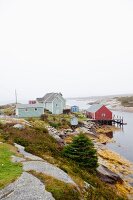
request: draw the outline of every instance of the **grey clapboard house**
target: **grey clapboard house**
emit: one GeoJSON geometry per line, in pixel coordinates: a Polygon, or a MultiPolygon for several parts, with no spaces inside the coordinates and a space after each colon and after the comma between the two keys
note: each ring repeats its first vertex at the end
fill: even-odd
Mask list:
{"type": "Polygon", "coordinates": [[[43,113],[44,115],[44,108],[43,104],[17,104],[16,107],[16,116],[20,118],[36,117],[40,117],[43,113]]]}
{"type": "Polygon", "coordinates": [[[38,98],[35,100],[39,103],[42,103],[43,104],[45,109],[49,110],[52,114],[62,114],[63,112],[64,107],[65,109],[66,103],[66,102],[61,93],[47,93],[44,97],[40,98],[38,98]]]}

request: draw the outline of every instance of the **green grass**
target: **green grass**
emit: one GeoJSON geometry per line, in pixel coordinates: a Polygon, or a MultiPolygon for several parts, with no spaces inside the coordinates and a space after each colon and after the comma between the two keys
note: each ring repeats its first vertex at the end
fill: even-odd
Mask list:
{"type": "Polygon", "coordinates": [[[11,160],[11,155],[15,154],[14,153],[11,145],[6,144],[2,143],[4,144],[0,144],[0,189],[7,185],[8,184],[14,181],[17,177],[21,175],[22,171],[22,168],[20,164],[16,163],[12,163],[11,160]]]}
{"type": "Polygon", "coordinates": [[[48,125],[49,125],[59,130],[64,129],[70,129],[71,127],[71,123],[70,123],[72,116],[76,115],[75,116],[78,118],[79,124],[81,121],[81,124],[84,120],[88,120],[87,119],[82,113],[74,113],[72,114],[62,114],[58,115],[46,114],[42,115],[40,119],[33,118],[29,118],[30,123],[36,128],[40,128],[40,129],[48,125]]]}

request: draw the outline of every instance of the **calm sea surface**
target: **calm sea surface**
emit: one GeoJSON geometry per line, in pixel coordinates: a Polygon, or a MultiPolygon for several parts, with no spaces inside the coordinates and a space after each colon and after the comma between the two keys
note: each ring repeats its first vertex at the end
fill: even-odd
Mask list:
{"type": "MultiPolygon", "coordinates": [[[[114,114],[119,116],[123,116],[124,120],[127,124],[128,125],[124,125],[119,131],[114,131],[112,135],[112,136],[116,142],[115,143],[111,143],[107,144],[108,148],[115,151],[116,152],[123,156],[127,159],[133,162],[133,113],[123,112],[119,112],[113,111],[114,114]]],[[[90,106],[87,103],[87,101],[68,100],[67,100],[67,105],[77,105],[81,108],[79,109],[86,109],[90,106]]]]}

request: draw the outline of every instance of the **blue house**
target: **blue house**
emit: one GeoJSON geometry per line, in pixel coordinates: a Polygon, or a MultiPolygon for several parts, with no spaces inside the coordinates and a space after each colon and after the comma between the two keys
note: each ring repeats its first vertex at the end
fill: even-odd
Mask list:
{"type": "Polygon", "coordinates": [[[43,104],[17,104],[16,109],[16,116],[20,118],[36,117],[40,117],[43,113],[44,115],[44,108],[43,104]]]}
{"type": "Polygon", "coordinates": [[[79,107],[75,105],[71,107],[71,112],[76,113],[74,112],[79,112],[79,107]]]}

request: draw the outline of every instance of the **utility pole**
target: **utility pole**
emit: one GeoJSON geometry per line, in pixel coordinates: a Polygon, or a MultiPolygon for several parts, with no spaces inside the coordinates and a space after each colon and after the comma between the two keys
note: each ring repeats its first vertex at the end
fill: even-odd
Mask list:
{"type": "Polygon", "coordinates": [[[17,106],[17,92],[15,88],[15,94],[16,104],[17,106]]]}

